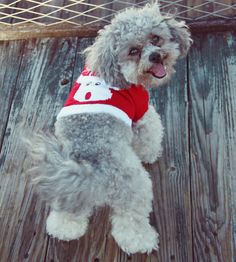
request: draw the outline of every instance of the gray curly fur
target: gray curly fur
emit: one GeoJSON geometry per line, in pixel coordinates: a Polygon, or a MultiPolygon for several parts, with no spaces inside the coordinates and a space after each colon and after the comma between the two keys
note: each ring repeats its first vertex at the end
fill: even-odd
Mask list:
{"type": "MultiPolygon", "coordinates": [[[[85,114],[81,115],[74,115],[64,118],[58,120],[55,125],[55,136],[51,135],[39,134],[35,136],[33,140],[28,141],[28,149],[31,156],[34,160],[34,166],[27,173],[32,177],[32,181],[37,187],[41,196],[51,204],[57,201],[57,208],[62,209],[66,211],[75,213],[87,206],[100,206],[106,204],[113,199],[113,192],[119,198],[118,194],[128,194],[129,190],[125,193],[124,186],[118,191],[113,189],[112,184],[119,178],[121,172],[128,173],[124,169],[123,164],[118,170],[117,165],[122,163],[126,155],[120,153],[127,151],[126,147],[131,143],[132,135],[130,128],[125,126],[121,121],[106,114],[98,116],[96,115],[85,114]]],[[[130,175],[126,174],[127,183],[130,175]]],[[[126,184],[126,181],[121,182],[126,184]]]]}
{"type": "MultiPolygon", "coordinates": [[[[172,15],[161,15],[157,4],[148,5],[141,9],[133,8],[129,8],[119,14],[103,29],[99,31],[98,36],[93,45],[87,48],[84,52],[86,55],[86,63],[92,71],[96,72],[108,83],[114,86],[123,87],[125,88],[132,82],[125,78],[121,72],[122,65],[119,62],[119,57],[121,50],[126,49],[129,42],[136,41],[146,37],[147,33],[151,33],[155,29],[160,31],[164,38],[168,38],[169,43],[178,43],[178,47],[170,47],[174,49],[177,48],[179,52],[177,57],[175,59],[186,56],[192,42],[188,28],[184,21],[176,21],[172,15]]],[[[170,67],[169,73],[171,76],[174,71],[170,67]]],[[[163,81],[159,81],[160,84],[166,83],[167,78],[163,81]]]]}
{"type": "MultiPolygon", "coordinates": [[[[48,233],[60,239],[68,240],[81,237],[86,229],[88,216],[92,213],[94,207],[108,205],[113,208],[112,223],[113,227],[112,234],[122,249],[128,253],[147,252],[157,248],[157,234],[148,222],[149,213],[151,212],[153,195],[150,177],[140,162],[154,162],[160,154],[163,131],[160,118],[151,105],[141,120],[134,124],[132,129],[120,120],[108,114],[91,114],[85,113],[59,118],[55,124],[55,135],[38,134],[25,141],[33,162],[33,167],[27,171],[40,194],[52,207],[55,211],[52,216],[48,218],[47,227],[48,233]],[[54,227],[55,221],[59,227],[54,227]],[[72,235],[73,231],[78,232],[72,235]]],[[[131,8],[117,15],[108,26],[101,30],[93,45],[85,50],[86,58],[86,65],[100,75],[107,83],[120,88],[125,88],[132,83],[139,83],[147,85],[161,84],[167,81],[174,71],[173,66],[178,58],[186,55],[191,43],[190,35],[184,23],[178,22],[171,17],[161,15],[157,3],[140,9],[131,8]],[[162,79],[157,79],[144,73],[144,69],[151,66],[148,58],[151,52],[158,52],[163,56],[168,54],[164,62],[168,75],[162,79]],[[143,51],[139,58],[129,57],[128,50],[136,42],[143,45],[143,51]],[[154,33],[160,35],[164,43],[162,47],[149,45],[149,36],[154,33]]]]}

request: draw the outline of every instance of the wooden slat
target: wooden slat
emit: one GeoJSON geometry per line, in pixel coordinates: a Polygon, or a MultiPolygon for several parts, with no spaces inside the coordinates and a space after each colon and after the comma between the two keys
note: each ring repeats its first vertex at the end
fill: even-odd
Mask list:
{"type": "Polygon", "coordinates": [[[71,84],[69,80],[64,86],[64,79],[71,79],[76,49],[77,39],[66,39],[56,40],[45,39],[29,41],[25,48],[18,79],[17,78],[16,93],[12,105],[7,128],[9,134],[4,139],[1,153],[2,163],[0,167],[0,179],[1,183],[0,200],[0,216],[1,220],[0,235],[1,239],[0,244],[0,261],[44,261],[45,256],[48,243],[48,237],[45,232],[45,220],[49,210],[45,206],[32,192],[31,188],[27,186],[23,173],[24,166],[29,164],[25,164],[25,150],[19,138],[19,124],[25,126],[30,126],[30,129],[39,129],[45,126],[50,127],[55,120],[56,113],[64,102],[71,84]]]}
{"type": "MultiPolygon", "coordinates": [[[[38,26],[30,24],[27,24],[19,26],[15,25],[11,26],[0,25],[0,41],[3,40],[31,39],[34,38],[57,37],[78,37],[82,38],[87,37],[93,37],[97,36],[97,32],[105,26],[101,23],[98,23],[85,26],[77,26],[65,24],[61,24],[56,26],[38,26]]],[[[202,33],[217,32],[232,31],[236,31],[236,19],[217,19],[208,21],[206,27],[206,21],[202,21],[188,22],[188,24],[192,33],[202,33]]]]}
{"type": "Polygon", "coordinates": [[[86,47],[90,46],[94,42],[94,38],[79,38],[78,43],[78,50],[76,55],[76,59],[74,67],[73,76],[73,83],[75,82],[78,77],[81,73],[84,67],[85,63],[85,57],[82,53],[82,52],[86,47]]]}
{"type": "Polygon", "coordinates": [[[156,226],[160,234],[160,249],[157,255],[157,260],[153,257],[152,261],[192,261],[191,206],[189,167],[188,142],[188,112],[187,89],[187,66],[185,58],[179,62],[176,67],[177,72],[173,77],[168,87],[162,87],[152,94],[152,102],[156,105],[157,111],[161,113],[162,118],[165,129],[165,135],[163,144],[164,150],[163,155],[159,162],[151,166],[149,169],[152,175],[154,188],[154,193],[155,197],[153,222],[156,226]]]}
{"type": "Polygon", "coordinates": [[[220,34],[203,36],[199,35],[195,37],[195,43],[190,54],[189,66],[190,90],[192,107],[190,144],[191,154],[191,182],[193,213],[192,212],[193,230],[194,252],[194,261],[236,261],[235,247],[236,217],[235,211],[236,201],[236,179],[235,175],[236,165],[236,134],[235,130],[236,120],[236,91],[235,87],[236,77],[235,69],[236,61],[236,39],[235,34],[220,34]]]}
{"type": "Polygon", "coordinates": [[[97,35],[97,31],[102,28],[102,24],[98,24],[86,27],[77,26],[73,26],[66,24],[62,24],[55,26],[38,26],[27,23],[23,25],[16,25],[10,26],[0,25],[0,40],[6,40],[29,39],[34,38],[57,37],[93,37],[97,35]]]}
{"type": "MultiPolygon", "coordinates": [[[[6,128],[13,97],[14,97],[15,87],[18,75],[24,48],[24,41],[14,41],[10,42],[0,42],[0,113],[0,150],[3,141],[3,137],[5,134],[6,128]]],[[[0,162],[1,165],[1,159],[0,162]]]]}
{"type": "Polygon", "coordinates": [[[215,32],[215,33],[219,32],[236,31],[236,19],[216,19],[218,20],[213,20],[207,21],[207,27],[206,25],[206,21],[199,21],[188,23],[189,28],[190,26],[190,31],[195,34],[196,33],[208,33],[215,32]]]}

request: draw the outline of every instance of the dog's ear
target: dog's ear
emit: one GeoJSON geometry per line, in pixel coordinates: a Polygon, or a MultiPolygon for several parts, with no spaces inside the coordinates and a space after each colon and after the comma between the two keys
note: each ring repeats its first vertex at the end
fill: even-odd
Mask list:
{"type": "Polygon", "coordinates": [[[169,18],[165,19],[168,26],[170,30],[172,36],[172,40],[178,43],[179,45],[180,53],[180,57],[182,57],[186,56],[191,45],[193,41],[192,41],[190,33],[188,27],[185,23],[184,21],[176,21],[176,20],[172,18],[169,18]]]}
{"type": "Polygon", "coordinates": [[[99,74],[107,83],[111,84],[116,75],[118,71],[116,67],[115,47],[115,38],[108,24],[104,29],[100,30],[98,36],[95,40],[94,44],[87,48],[84,52],[86,56],[86,64],[90,70],[91,69],[94,72],[99,74]]]}

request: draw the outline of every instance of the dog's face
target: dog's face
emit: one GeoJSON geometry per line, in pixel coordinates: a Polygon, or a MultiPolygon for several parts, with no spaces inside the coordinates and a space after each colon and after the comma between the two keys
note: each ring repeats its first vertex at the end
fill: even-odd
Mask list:
{"type": "Polygon", "coordinates": [[[166,82],[174,72],[174,66],[178,58],[186,55],[191,43],[190,35],[184,22],[178,22],[170,17],[160,15],[158,4],[148,5],[141,9],[129,9],[117,15],[113,20],[110,25],[105,27],[100,33],[94,44],[87,50],[87,64],[91,69],[99,74],[104,78],[106,82],[119,87],[126,87],[131,83],[138,84],[142,84],[147,87],[155,87],[166,82]]]}
{"type": "Polygon", "coordinates": [[[181,54],[178,44],[171,34],[170,30],[165,20],[163,20],[158,24],[145,28],[145,29],[141,26],[134,24],[133,27],[132,37],[128,37],[124,36],[118,48],[117,49],[117,58],[120,69],[126,81],[137,84],[143,84],[146,86],[153,86],[161,84],[169,79],[174,70],[173,67],[176,61],[181,54]]]}

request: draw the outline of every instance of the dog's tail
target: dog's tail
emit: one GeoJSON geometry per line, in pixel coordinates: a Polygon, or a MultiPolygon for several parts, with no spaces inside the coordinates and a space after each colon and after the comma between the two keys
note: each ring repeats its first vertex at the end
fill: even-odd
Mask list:
{"type": "MultiPolygon", "coordinates": [[[[34,184],[41,197],[48,202],[51,203],[57,202],[59,204],[64,202],[73,201],[71,198],[79,198],[79,194],[83,191],[83,187],[87,187],[86,183],[89,183],[89,177],[92,173],[92,166],[87,161],[83,160],[79,162],[74,161],[70,156],[70,150],[62,145],[55,136],[47,134],[38,133],[30,138],[23,138],[25,144],[26,144],[28,153],[32,162],[30,168],[26,170],[25,174],[30,178],[32,184],[34,184]]],[[[64,203],[64,207],[68,204],[64,203]]]]}

